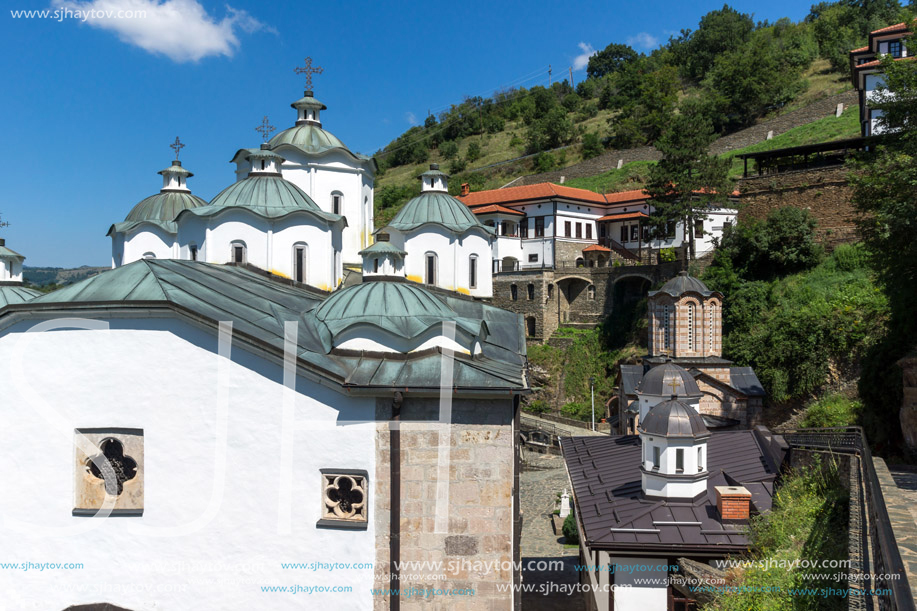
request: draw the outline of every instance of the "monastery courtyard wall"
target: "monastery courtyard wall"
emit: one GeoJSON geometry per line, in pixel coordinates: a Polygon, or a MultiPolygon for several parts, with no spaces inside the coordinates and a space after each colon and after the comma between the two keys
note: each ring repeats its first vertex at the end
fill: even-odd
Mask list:
{"type": "MultiPolygon", "coordinates": [[[[474,589],[474,596],[401,597],[402,608],[496,609],[509,608],[514,599],[513,591],[498,591],[497,584],[508,585],[519,578],[513,568],[519,560],[520,519],[513,520],[518,506],[518,487],[517,449],[515,444],[516,412],[513,400],[479,402],[469,399],[453,400],[451,425],[448,430],[438,423],[441,401],[437,398],[419,399],[405,398],[401,408],[400,437],[400,562],[435,563],[401,570],[401,580],[391,587],[426,589],[474,589]],[[448,477],[448,498],[444,506],[437,503],[437,479],[448,477]]],[[[390,566],[391,432],[392,400],[378,399],[377,407],[376,464],[377,492],[375,525],[376,529],[376,566],[374,588],[389,588],[388,573],[382,568],[390,566]]],[[[373,608],[381,610],[390,608],[388,597],[377,596],[373,608]]]]}

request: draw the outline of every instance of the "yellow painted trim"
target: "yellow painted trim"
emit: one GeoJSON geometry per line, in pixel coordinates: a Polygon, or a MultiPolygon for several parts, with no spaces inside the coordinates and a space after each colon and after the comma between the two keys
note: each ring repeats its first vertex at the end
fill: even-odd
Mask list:
{"type": "Polygon", "coordinates": [[[270,272],[272,274],[286,279],[290,279],[290,276],[288,276],[274,269],[271,269],[270,272]]]}
{"type": "Polygon", "coordinates": [[[470,295],[470,291],[467,289],[463,288],[459,287],[461,288],[456,289],[456,292],[466,295],[470,295]]]}
{"type": "Polygon", "coordinates": [[[418,283],[422,283],[422,279],[418,276],[417,276],[408,275],[407,278],[410,282],[411,281],[418,283]]]}

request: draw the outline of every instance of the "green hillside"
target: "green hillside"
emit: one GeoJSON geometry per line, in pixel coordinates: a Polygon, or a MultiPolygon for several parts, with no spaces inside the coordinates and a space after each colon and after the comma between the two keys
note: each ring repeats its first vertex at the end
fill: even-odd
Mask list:
{"type": "MultiPolygon", "coordinates": [[[[475,190],[501,187],[522,176],[564,168],[609,151],[652,145],[674,113],[690,112],[703,118],[718,135],[728,135],[851,88],[846,51],[864,44],[869,31],[906,18],[908,14],[896,0],[876,4],[841,0],[818,4],[798,23],[786,18],[771,22],[756,22],[753,17],[726,6],[705,15],[695,29],[687,29],[647,55],[614,41],[590,59],[586,78],[572,86],[568,81],[500,91],[488,98],[472,97],[410,129],[375,154],[380,170],[376,184],[376,224],[381,227],[392,218],[402,204],[420,190],[415,178],[433,162],[452,175],[451,190],[456,194],[464,181],[475,190]]],[[[856,135],[855,115],[850,108],[840,124],[821,123],[804,130],[785,133],[761,146],[774,147],[856,135]]],[[[639,185],[640,164],[623,174],[603,177],[598,184],[612,187],[639,185]]]]}

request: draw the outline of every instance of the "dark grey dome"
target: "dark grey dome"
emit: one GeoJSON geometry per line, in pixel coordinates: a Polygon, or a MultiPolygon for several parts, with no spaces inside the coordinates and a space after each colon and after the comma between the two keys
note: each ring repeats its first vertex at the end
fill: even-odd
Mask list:
{"type": "Polygon", "coordinates": [[[674,363],[668,362],[652,368],[644,375],[636,391],[639,394],[644,394],[658,396],[683,397],[700,397],[701,393],[693,376],[682,367],[674,363]]]}
{"type": "Polygon", "coordinates": [[[713,291],[709,290],[703,282],[696,278],[691,276],[687,272],[683,271],[676,276],[668,281],[657,291],[652,291],[647,294],[652,296],[658,293],[666,293],[671,295],[677,297],[687,292],[694,292],[706,296],[712,295],[713,291]]]}
{"type": "Polygon", "coordinates": [[[640,422],[638,427],[641,433],[666,437],[682,437],[699,438],[709,436],[710,434],[703,421],[702,417],[689,405],[678,400],[673,399],[658,404],[652,408],[640,422]]]}

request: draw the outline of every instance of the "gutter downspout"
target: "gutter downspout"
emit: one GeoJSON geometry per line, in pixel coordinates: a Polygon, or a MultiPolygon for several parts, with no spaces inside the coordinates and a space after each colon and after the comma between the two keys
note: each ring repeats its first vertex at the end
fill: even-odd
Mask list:
{"type": "Polygon", "coordinates": [[[400,420],[403,397],[402,392],[395,392],[392,402],[392,414],[390,426],[390,584],[390,611],[400,611],[400,595],[392,594],[400,588],[400,576],[398,567],[400,563],[400,503],[401,493],[400,489],[401,471],[400,430],[400,420]]]}

